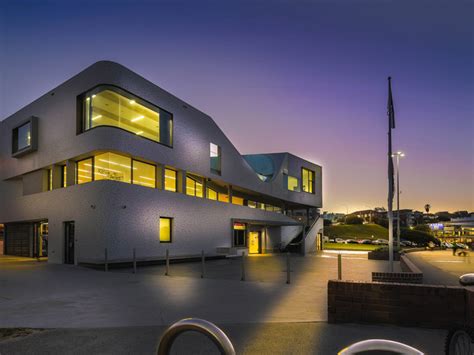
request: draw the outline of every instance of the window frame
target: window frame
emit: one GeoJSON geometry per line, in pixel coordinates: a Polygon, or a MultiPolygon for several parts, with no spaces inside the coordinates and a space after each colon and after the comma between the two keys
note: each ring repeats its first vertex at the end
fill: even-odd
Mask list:
{"type": "Polygon", "coordinates": [[[75,185],[80,185],[92,182],[96,181],[95,180],[95,155],[94,157],[93,155],[86,158],[82,159],[76,161],[75,168],[75,185]],[[91,165],[91,181],[79,184],[78,182],[79,178],[79,163],[86,160],[89,160],[90,158],[92,162],[91,165]]]}
{"type": "Polygon", "coordinates": [[[172,168],[166,167],[164,167],[163,186],[163,191],[174,192],[174,193],[178,192],[178,171],[172,168]],[[168,190],[166,187],[166,170],[169,170],[174,172],[175,173],[175,177],[174,182],[175,180],[174,190],[168,190]]]}
{"type": "Polygon", "coordinates": [[[209,148],[209,152],[210,172],[212,173],[220,176],[222,173],[222,151],[221,146],[215,143],[211,142],[210,141],[209,148]],[[219,169],[213,169],[212,166],[212,158],[216,158],[211,156],[211,146],[213,145],[217,147],[217,151],[218,165],[219,169]]]}
{"type": "Polygon", "coordinates": [[[204,184],[191,176],[187,175],[186,176],[186,195],[188,196],[192,196],[198,198],[203,198],[204,196],[204,184]],[[188,180],[189,178],[193,183],[194,194],[188,194],[187,184],[188,180]],[[197,195],[197,186],[198,184],[202,186],[201,187],[202,195],[200,196],[197,195]]]}
{"type": "Polygon", "coordinates": [[[22,156],[32,152],[37,151],[38,147],[38,117],[32,116],[18,124],[11,131],[11,157],[18,158],[22,156]],[[28,124],[30,125],[30,141],[29,145],[20,149],[18,147],[18,135],[19,129],[28,124]]]}
{"type": "Polygon", "coordinates": [[[67,165],[63,164],[65,165],[61,165],[61,188],[63,188],[67,187],[67,165]]]}
{"type": "Polygon", "coordinates": [[[161,216],[159,218],[159,242],[162,243],[172,243],[173,241],[173,234],[174,219],[173,217],[161,216]],[[161,238],[161,219],[168,219],[170,222],[170,232],[169,241],[162,241],[161,238]]]}
{"type": "Polygon", "coordinates": [[[150,163],[137,159],[131,158],[131,185],[135,185],[150,188],[155,189],[158,187],[157,180],[157,165],[155,164],[150,163]],[[140,163],[149,165],[154,167],[155,173],[154,187],[150,187],[139,184],[134,183],[134,162],[138,162],[140,163]]]}
{"type": "Polygon", "coordinates": [[[304,167],[302,167],[301,170],[301,191],[312,194],[315,194],[315,171],[312,170],[304,167]],[[305,185],[303,179],[303,173],[304,169],[308,174],[308,183],[311,182],[311,186],[310,190],[312,191],[307,191],[307,189],[305,189],[305,185]],[[311,176],[311,180],[310,178],[311,176]]]}
{"type": "MultiPolygon", "coordinates": [[[[170,148],[173,148],[174,134],[174,115],[170,112],[130,92],[118,86],[110,84],[99,84],[81,94],[77,98],[77,111],[78,115],[77,120],[77,135],[85,133],[100,127],[106,127],[118,129],[136,136],[133,132],[120,127],[109,125],[100,125],[86,129],[86,120],[84,106],[84,102],[88,96],[91,96],[105,90],[110,90],[130,100],[134,100],[141,105],[146,107],[159,113],[162,111],[170,115],[169,133],[171,134],[169,138],[169,144],[160,141],[161,139],[161,120],[160,123],[160,137],[158,137],[158,141],[151,139],[141,135],[137,137],[144,139],[146,139],[152,142],[157,143],[170,148]]],[[[90,105],[89,112],[91,107],[90,105]]]]}

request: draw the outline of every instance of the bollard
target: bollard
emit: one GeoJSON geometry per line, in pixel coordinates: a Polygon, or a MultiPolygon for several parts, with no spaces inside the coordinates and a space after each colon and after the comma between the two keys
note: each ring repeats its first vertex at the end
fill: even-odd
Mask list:
{"type": "Polygon", "coordinates": [[[339,252],[338,257],[338,280],[342,280],[342,256],[339,252]]]}
{"type": "Polygon", "coordinates": [[[136,250],[137,249],[133,248],[133,273],[136,274],[137,270],[136,255],[136,250]]]}
{"type": "Polygon", "coordinates": [[[169,276],[169,251],[167,248],[166,253],[166,267],[165,276],[169,276]]]}
{"type": "Polygon", "coordinates": [[[287,279],[286,283],[289,284],[291,283],[290,276],[291,269],[290,268],[290,254],[291,253],[287,252],[287,279]]]}
{"type": "Polygon", "coordinates": [[[201,278],[204,278],[205,270],[205,259],[204,250],[202,250],[201,257],[201,278]]]}
{"type": "Polygon", "coordinates": [[[241,268],[241,281],[245,281],[245,252],[242,253],[241,268]]]}
{"type": "Polygon", "coordinates": [[[105,248],[104,251],[104,271],[107,272],[108,270],[108,255],[107,248],[105,248]]]}

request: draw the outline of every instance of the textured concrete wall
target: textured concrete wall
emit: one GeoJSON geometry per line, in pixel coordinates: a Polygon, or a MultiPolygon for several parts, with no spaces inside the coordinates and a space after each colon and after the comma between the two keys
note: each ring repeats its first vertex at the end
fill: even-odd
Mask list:
{"type": "Polygon", "coordinates": [[[328,285],[328,321],[332,323],[382,323],[406,326],[434,328],[448,328],[465,325],[472,321],[471,317],[473,304],[469,304],[469,299],[474,299],[474,292],[461,287],[430,285],[420,285],[343,281],[329,280],[328,285]]]}
{"type": "MultiPolygon", "coordinates": [[[[282,214],[199,198],[192,197],[182,194],[111,181],[97,181],[92,183],[73,186],[11,199],[9,204],[0,204],[0,214],[5,222],[12,222],[45,219],[49,220],[49,261],[55,263],[63,263],[64,241],[64,221],[75,221],[76,253],[79,262],[99,262],[103,260],[104,247],[108,247],[108,256],[111,261],[130,259],[134,247],[139,258],[151,258],[164,257],[167,248],[174,256],[185,256],[198,254],[202,249],[208,254],[216,254],[216,247],[230,247],[232,242],[232,232],[231,219],[235,218],[295,223],[292,219],[282,214]],[[173,217],[173,243],[159,243],[159,216],[173,217]]],[[[10,183],[12,188],[18,184],[10,183]]]]}

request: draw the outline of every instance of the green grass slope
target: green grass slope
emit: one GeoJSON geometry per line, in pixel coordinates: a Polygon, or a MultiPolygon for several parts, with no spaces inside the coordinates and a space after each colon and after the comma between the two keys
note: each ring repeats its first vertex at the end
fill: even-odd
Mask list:
{"type": "Polygon", "coordinates": [[[354,238],[355,239],[373,239],[370,237],[374,236],[373,240],[374,239],[388,239],[388,229],[376,224],[364,224],[360,225],[336,225],[332,226],[324,227],[324,235],[331,237],[338,237],[344,239],[354,238]]]}

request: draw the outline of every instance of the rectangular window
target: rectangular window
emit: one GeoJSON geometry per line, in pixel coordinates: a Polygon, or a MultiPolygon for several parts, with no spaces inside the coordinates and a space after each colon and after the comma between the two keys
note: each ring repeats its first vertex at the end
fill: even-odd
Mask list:
{"type": "Polygon", "coordinates": [[[298,178],[291,176],[287,175],[288,190],[293,191],[299,191],[299,182],[298,178]]]}
{"type": "Polygon", "coordinates": [[[116,127],[149,139],[158,142],[171,146],[172,142],[172,114],[132,95],[119,88],[110,86],[101,86],[91,91],[84,96],[83,103],[83,127],[85,131],[98,126],[107,126],[116,127]]]}
{"type": "Polygon", "coordinates": [[[176,192],[177,190],[177,173],[176,171],[171,169],[165,168],[165,190],[168,191],[176,192]]]}
{"type": "Polygon", "coordinates": [[[139,185],[152,188],[156,188],[156,166],[154,165],[135,160],[132,160],[132,168],[133,184],[139,185]]]}
{"type": "Polygon", "coordinates": [[[241,205],[243,206],[244,202],[244,199],[239,197],[233,196],[232,197],[232,204],[241,205]]]}
{"type": "Polygon", "coordinates": [[[253,208],[257,208],[257,203],[254,201],[248,200],[248,207],[253,208]]]}
{"type": "Polygon", "coordinates": [[[257,203],[257,208],[260,209],[265,210],[265,204],[263,203],[257,203]]]}
{"type": "Polygon", "coordinates": [[[221,147],[213,143],[210,143],[210,168],[211,172],[217,174],[221,174],[221,147]]]}
{"type": "Polygon", "coordinates": [[[67,167],[66,165],[62,165],[61,168],[61,185],[62,187],[66,187],[67,185],[67,167]]]}
{"type": "Polygon", "coordinates": [[[202,183],[199,182],[192,178],[188,177],[186,177],[186,193],[187,195],[194,196],[202,198],[203,196],[203,187],[202,183]]]}
{"type": "Polygon", "coordinates": [[[311,170],[304,168],[302,168],[302,191],[310,193],[314,193],[314,180],[315,172],[311,170]]]}
{"type": "Polygon", "coordinates": [[[53,189],[53,169],[48,169],[48,175],[47,190],[50,191],[53,189]]]}
{"type": "Polygon", "coordinates": [[[160,243],[171,243],[172,239],[172,218],[164,217],[160,217],[159,226],[160,232],[159,237],[160,243]]]}
{"type": "Polygon", "coordinates": [[[28,121],[23,123],[19,126],[12,130],[12,156],[17,158],[23,155],[31,152],[37,150],[37,125],[38,119],[35,117],[31,117],[28,121]]]}
{"type": "Polygon", "coordinates": [[[226,194],[222,193],[218,193],[218,201],[223,202],[224,202],[228,203],[229,201],[229,196],[226,194]]]}
{"type": "Polygon", "coordinates": [[[246,224],[242,223],[239,223],[235,222],[233,228],[234,235],[233,236],[233,245],[236,247],[245,247],[246,235],[246,224]]]}
{"type": "Polygon", "coordinates": [[[76,184],[81,184],[93,181],[93,158],[89,158],[77,162],[76,175],[76,184]]]}
{"type": "Polygon", "coordinates": [[[210,188],[207,188],[207,198],[211,200],[217,200],[218,198],[218,193],[214,190],[210,188]]]}
{"type": "Polygon", "coordinates": [[[113,153],[103,153],[95,156],[94,165],[94,180],[111,180],[123,182],[127,183],[131,183],[131,158],[121,155],[113,153]]]}

